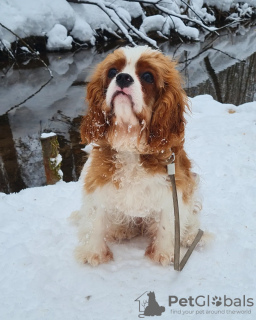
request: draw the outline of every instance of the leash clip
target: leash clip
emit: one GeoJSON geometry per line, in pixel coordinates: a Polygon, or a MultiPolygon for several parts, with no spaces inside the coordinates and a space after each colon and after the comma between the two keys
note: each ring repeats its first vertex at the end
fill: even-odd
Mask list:
{"type": "Polygon", "coordinates": [[[167,169],[168,175],[175,175],[175,153],[172,153],[172,159],[171,157],[172,162],[171,163],[167,165],[167,169]]]}

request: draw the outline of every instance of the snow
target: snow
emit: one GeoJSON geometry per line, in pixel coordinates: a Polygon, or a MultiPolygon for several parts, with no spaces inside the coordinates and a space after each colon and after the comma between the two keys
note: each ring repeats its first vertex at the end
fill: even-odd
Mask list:
{"type": "Polygon", "coordinates": [[[95,39],[93,35],[93,31],[88,23],[85,21],[79,16],[78,15],[76,20],[72,31],[71,34],[75,39],[77,39],[82,42],[86,42],[90,41],[92,43],[90,44],[94,44],[95,40],[95,39]]]}
{"type": "Polygon", "coordinates": [[[87,144],[83,149],[80,150],[83,150],[85,153],[90,154],[94,146],[99,146],[95,143],[89,143],[91,144],[87,144]]]}
{"type": "MultiPolygon", "coordinates": [[[[69,4],[64,0],[39,0],[35,1],[27,0],[19,1],[21,0],[1,0],[0,21],[4,25],[23,38],[31,35],[36,36],[42,36],[48,32],[57,24],[63,25],[66,29],[70,30],[74,23],[74,12],[69,4]]],[[[10,42],[16,41],[16,37],[6,30],[0,27],[0,37],[10,42]]]]}
{"type": "MultiPolygon", "coordinates": [[[[139,3],[133,3],[121,0],[119,0],[118,3],[123,8],[129,13],[132,18],[137,18],[144,15],[143,11],[139,3]]],[[[117,4],[115,1],[113,4],[117,4]]]]}
{"type": "Polygon", "coordinates": [[[193,40],[198,40],[199,34],[199,33],[198,29],[191,27],[185,25],[179,18],[173,17],[172,18],[168,17],[164,17],[161,15],[153,15],[155,16],[150,16],[145,18],[140,28],[140,31],[144,32],[145,34],[152,31],[156,31],[160,30],[165,35],[169,35],[171,29],[175,29],[179,34],[185,37],[195,39],[193,40]]]}
{"type": "MultiPolygon", "coordinates": [[[[132,18],[142,17],[143,23],[142,28],[151,32],[150,25],[153,30],[159,31],[164,25],[164,30],[163,34],[170,36],[170,30],[174,29],[183,36],[189,38],[198,40],[199,30],[190,26],[186,26],[179,17],[186,11],[186,1],[151,1],[151,3],[156,3],[171,13],[179,16],[169,18],[164,14],[160,16],[166,21],[166,25],[156,17],[156,24],[152,25],[155,16],[146,17],[142,7],[139,3],[124,1],[96,1],[91,0],[89,4],[69,3],[65,0],[39,0],[35,1],[27,0],[1,0],[0,22],[20,37],[25,38],[31,36],[48,36],[47,47],[48,50],[57,50],[62,49],[69,50],[72,46],[73,40],[87,43],[95,45],[98,30],[106,30],[112,34],[116,34],[119,28],[124,35],[124,30],[129,29],[126,24],[119,19],[115,13],[115,10],[121,18],[130,22],[132,18]],[[160,22],[159,29],[157,22],[160,22]],[[102,10],[103,8],[108,14],[102,10]]],[[[194,0],[189,2],[191,9],[188,10],[189,17],[198,20],[198,15],[206,23],[212,23],[216,20],[214,14],[208,12],[204,5],[214,6],[223,11],[230,11],[233,7],[236,12],[232,13],[229,18],[234,20],[242,17],[251,16],[253,12],[252,7],[256,8],[256,0],[227,0],[223,1],[203,0],[194,0]]],[[[0,26],[0,50],[9,49],[11,44],[16,40],[16,36],[4,28],[0,26]]],[[[135,35],[131,31],[130,34],[135,35]]],[[[152,41],[151,45],[155,45],[152,41]]]]}
{"type": "MultiPolygon", "coordinates": [[[[161,15],[153,15],[155,16],[150,16],[145,18],[141,26],[140,27],[140,31],[144,32],[145,34],[149,32],[154,31],[161,30],[166,22],[169,20],[161,15]]],[[[169,31],[169,28],[168,28],[167,32],[169,31]]],[[[168,23],[168,27],[169,27],[169,25],[168,23]]]]}
{"type": "Polygon", "coordinates": [[[216,7],[217,8],[222,11],[228,11],[237,4],[240,3],[245,3],[254,7],[256,7],[256,0],[248,0],[244,1],[236,0],[204,0],[204,3],[210,6],[216,7]]]}
{"type": "Polygon", "coordinates": [[[57,167],[62,161],[62,157],[59,153],[55,158],[50,158],[50,160],[55,167],[57,167]]]}
{"type": "Polygon", "coordinates": [[[67,30],[63,25],[57,24],[47,33],[48,40],[47,41],[47,49],[50,50],[66,49],[68,50],[72,48],[72,43],[73,39],[72,37],[67,35],[68,31],[67,30]]]}
{"type": "Polygon", "coordinates": [[[185,25],[182,20],[176,17],[172,17],[172,21],[173,27],[179,34],[185,37],[190,38],[195,40],[199,40],[199,30],[195,28],[191,27],[185,25]]]}
{"type": "Polygon", "coordinates": [[[27,320],[38,319],[60,319],[113,320],[122,319],[132,320],[138,318],[139,311],[137,298],[147,291],[154,291],[159,305],[166,307],[160,319],[190,319],[199,320],[240,319],[238,315],[230,314],[226,311],[251,311],[251,314],[243,314],[242,318],[251,320],[255,318],[255,307],[215,307],[168,306],[168,297],[173,294],[180,298],[203,295],[234,298],[255,298],[255,278],[256,258],[255,254],[256,176],[256,151],[255,147],[256,127],[256,101],[238,106],[216,102],[211,96],[205,95],[191,99],[192,114],[187,114],[186,142],[185,147],[190,157],[194,162],[194,171],[201,176],[201,193],[203,200],[203,209],[201,213],[202,229],[214,233],[215,237],[211,245],[201,251],[194,252],[182,272],[175,272],[172,266],[164,268],[143,257],[147,242],[146,238],[139,238],[119,244],[110,244],[114,257],[114,261],[94,268],[87,265],[78,265],[73,256],[73,250],[77,242],[76,230],[70,223],[68,219],[72,211],[80,209],[81,200],[81,182],[66,183],[62,181],[50,186],[27,189],[15,194],[7,195],[0,192],[0,250],[1,260],[0,265],[1,303],[0,307],[1,319],[27,320]],[[223,310],[224,314],[195,314],[195,312],[208,310],[215,312],[223,310]],[[191,312],[185,316],[171,314],[176,310],[191,312]]]}
{"type": "Polygon", "coordinates": [[[213,14],[211,14],[207,13],[207,9],[205,8],[203,8],[204,2],[203,0],[193,0],[190,4],[190,5],[193,10],[189,9],[189,13],[190,17],[191,17],[197,18],[197,15],[207,23],[213,23],[216,19],[213,14]]]}
{"type": "Polygon", "coordinates": [[[44,139],[51,137],[56,136],[56,133],[52,132],[48,132],[50,133],[43,133],[41,134],[41,138],[44,139]]]}

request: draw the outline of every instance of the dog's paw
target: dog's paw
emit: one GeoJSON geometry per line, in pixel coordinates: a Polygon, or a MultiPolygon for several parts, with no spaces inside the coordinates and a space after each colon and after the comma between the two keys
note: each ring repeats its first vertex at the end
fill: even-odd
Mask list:
{"type": "Polygon", "coordinates": [[[107,245],[105,245],[99,250],[92,251],[88,250],[87,246],[78,246],[75,251],[75,256],[78,261],[79,262],[85,264],[83,263],[88,263],[93,266],[96,266],[100,264],[109,262],[109,261],[113,260],[113,254],[107,245]]]}
{"type": "MultiPolygon", "coordinates": [[[[181,245],[184,247],[190,247],[194,240],[197,234],[195,233],[189,233],[191,234],[186,234],[182,240],[181,241],[181,245]]],[[[200,240],[198,244],[199,246],[199,244],[201,240],[200,240]]]]}
{"type": "Polygon", "coordinates": [[[152,261],[162,264],[163,266],[167,266],[168,265],[173,264],[174,260],[174,254],[173,250],[168,251],[164,250],[160,250],[162,249],[156,247],[154,244],[150,244],[147,248],[145,254],[145,256],[149,257],[152,261]]]}
{"type": "MultiPolygon", "coordinates": [[[[201,238],[196,247],[196,248],[201,249],[205,247],[205,246],[209,244],[214,237],[214,235],[213,234],[208,232],[204,232],[201,238]]],[[[190,247],[197,235],[197,233],[189,233],[191,234],[186,234],[184,238],[182,239],[181,244],[182,246],[186,247],[190,247]]]]}

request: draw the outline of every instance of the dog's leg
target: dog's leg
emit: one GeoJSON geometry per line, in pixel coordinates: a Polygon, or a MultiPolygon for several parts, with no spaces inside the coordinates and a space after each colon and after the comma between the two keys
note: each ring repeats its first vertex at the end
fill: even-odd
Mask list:
{"type": "Polygon", "coordinates": [[[78,236],[81,244],[76,248],[75,253],[76,257],[79,262],[92,264],[90,265],[94,266],[103,263],[107,262],[113,259],[113,255],[106,243],[106,231],[105,214],[104,209],[95,206],[89,208],[86,204],[86,198],[85,203],[81,209],[80,213],[82,217],[80,220],[78,236]]]}
{"type": "MultiPolygon", "coordinates": [[[[146,251],[146,256],[148,256],[154,261],[159,262],[163,265],[167,265],[174,262],[174,212],[172,200],[172,195],[170,194],[169,196],[163,199],[162,203],[165,205],[161,213],[159,222],[153,222],[149,228],[149,232],[152,242],[149,246],[146,251]]],[[[180,234],[181,244],[184,246],[190,246],[194,239],[197,234],[199,227],[199,219],[197,215],[194,210],[194,203],[190,202],[186,203],[183,201],[182,192],[178,190],[179,217],[180,221],[180,234]]]]}
{"type": "Polygon", "coordinates": [[[146,250],[145,255],[154,261],[160,263],[165,266],[173,263],[174,259],[174,240],[173,209],[171,206],[167,206],[167,208],[163,209],[158,218],[150,225],[148,231],[150,235],[152,241],[146,250]]]}
{"type": "MultiPolygon", "coordinates": [[[[189,247],[191,245],[195,238],[198,232],[200,226],[198,214],[192,213],[194,212],[189,212],[185,230],[181,237],[181,245],[185,247],[189,247]]],[[[200,240],[199,245],[201,241],[202,240],[200,240]]]]}
{"type": "MultiPolygon", "coordinates": [[[[198,211],[192,210],[188,216],[188,218],[186,226],[184,230],[184,232],[181,238],[181,245],[185,247],[190,247],[197,235],[200,227],[199,217],[198,215],[198,211]]],[[[201,248],[209,244],[213,238],[213,234],[212,234],[208,232],[204,232],[203,235],[197,245],[197,247],[201,248]]]]}

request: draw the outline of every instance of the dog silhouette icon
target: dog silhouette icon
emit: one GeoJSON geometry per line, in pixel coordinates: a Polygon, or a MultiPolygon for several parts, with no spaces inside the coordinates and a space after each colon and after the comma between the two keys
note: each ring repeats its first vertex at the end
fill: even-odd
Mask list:
{"type": "Polygon", "coordinates": [[[165,307],[163,306],[159,306],[158,302],[156,301],[155,294],[154,292],[150,292],[147,294],[149,298],[148,300],[148,304],[144,311],[144,315],[147,316],[160,316],[164,311],[165,313],[165,307]]]}

